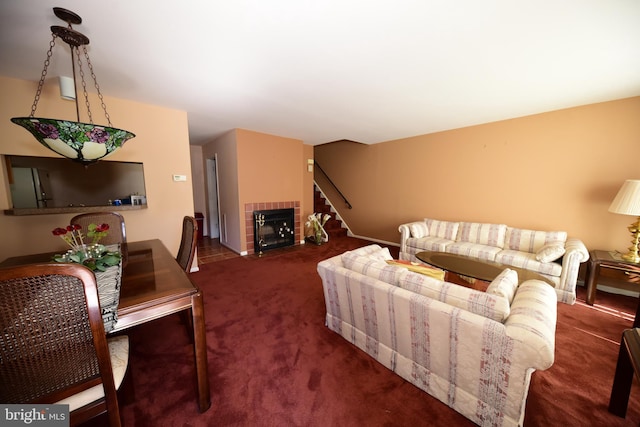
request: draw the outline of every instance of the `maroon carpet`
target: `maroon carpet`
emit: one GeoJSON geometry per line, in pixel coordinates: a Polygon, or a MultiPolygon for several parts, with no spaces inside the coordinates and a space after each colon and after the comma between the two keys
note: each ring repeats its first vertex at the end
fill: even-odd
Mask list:
{"type": "MultiPolygon", "coordinates": [[[[205,302],[212,408],[201,415],[197,409],[192,349],[178,315],[155,321],[129,331],[132,349],[130,364],[135,398],[121,408],[127,426],[396,426],[423,425],[448,427],[473,424],[446,406],[397,376],[324,326],[325,309],[321,283],[316,271],[317,261],[369,243],[351,238],[336,238],[322,246],[307,245],[295,248],[268,252],[261,258],[251,256],[202,265],[200,272],[192,274],[192,280],[203,289],[205,302]]],[[[575,306],[559,305],[555,364],[550,370],[533,373],[524,426],[576,425],[637,426],[640,420],[640,391],[635,383],[626,421],[608,413],[607,406],[622,331],[632,325],[628,317],[618,312],[635,313],[636,299],[599,293],[596,308],[584,305],[583,290],[575,306]]]]}

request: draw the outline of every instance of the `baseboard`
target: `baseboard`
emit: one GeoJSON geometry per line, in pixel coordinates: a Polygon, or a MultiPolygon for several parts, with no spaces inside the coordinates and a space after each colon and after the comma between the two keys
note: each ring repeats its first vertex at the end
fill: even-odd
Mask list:
{"type": "Polygon", "coordinates": [[[378,243],[384,244],[390,246],[400,247],[400,244],[395,242],[390,242],[383,240],[369,237],[365,236],[356,235],[352,233],[349,230],[348,235],[350,237],[352,237],[364,240],[372,241],[378,243]]]}
{"type": "Polygon", "coordinates": [[[604,292],[621,295],[629,296],[638,298],[640,296],[640,292],[634,292],[634,291],[617,288],[604,285],[597,285],[597,289],[604,292]]]}

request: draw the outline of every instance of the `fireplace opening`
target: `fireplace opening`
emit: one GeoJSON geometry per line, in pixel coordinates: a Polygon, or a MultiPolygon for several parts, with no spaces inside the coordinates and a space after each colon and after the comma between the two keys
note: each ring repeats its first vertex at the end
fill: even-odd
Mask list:
{"type": "Polygon", "coordinates": [[[254,247],[256,252],[261,252],[281,247],[292,246],[295,244],[295,234],[294,211],[293,207],[285,209],[280,209],[253,211],[254,225],[254,247]]]}

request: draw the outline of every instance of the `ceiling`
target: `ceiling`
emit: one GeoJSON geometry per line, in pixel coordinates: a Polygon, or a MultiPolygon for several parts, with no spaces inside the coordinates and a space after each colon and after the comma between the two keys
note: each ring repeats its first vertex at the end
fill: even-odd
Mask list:
{"type": "MultiPolygon", "coordinates": [[[[484,0],[269,0],[220,0],[198,1],[116,0],[93,2],[82,0],[0,0],[0,75],[38,81],[51,37],[50,25],[66,25],[51,12],[54,5],[72,10],[84,19],[75,29],[90,37],[89,54],[103,94],[187,111],[191,144],[202,144],[236,127],[303,140],[305,144],[315,145],[345,139],[370,144],[575,106],[640,95],[640,0],[484,0]]],[[[58,41],[48,76],[71,75],[70,57],[65,44],[58,41]]]]}

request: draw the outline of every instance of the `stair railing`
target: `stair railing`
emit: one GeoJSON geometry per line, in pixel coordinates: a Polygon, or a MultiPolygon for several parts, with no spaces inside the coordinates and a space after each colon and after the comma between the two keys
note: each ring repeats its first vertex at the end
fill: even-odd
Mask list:
{"type": "Polygon", "coordinates": [[[349,209],[352,209],[352,205],[350,203],[340,190],[338,188],[335,184],[321,167],[318,162],[314,160],[314,164],[317,169],[321,171],[323,175],[327,178],[328,182],[332,185],[341,197],[342,197],[346,204],[349,209]]]}

